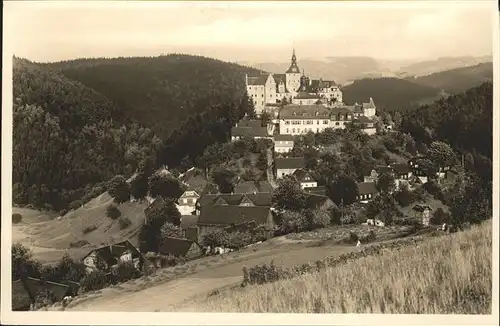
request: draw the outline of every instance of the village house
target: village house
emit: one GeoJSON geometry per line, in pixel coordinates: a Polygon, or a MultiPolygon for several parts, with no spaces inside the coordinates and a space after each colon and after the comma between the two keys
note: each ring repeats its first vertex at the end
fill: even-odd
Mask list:
{"type": "Polygon", "coordinates": [[[127,240],[122,242],[101,247],[91,251],[82,259],[88,273],[97,270],[109,271],[120,262],[132,262],[136,268],[140,268],[140,263],[141,255],[138,249],[129,241],[127,240]]]}
{"type": "Polygon", "coordinates": [[[207,205],[202,208],[198,222],[199,234],[199,242],[203,243],[204,235],[208,232],[215,230],[224,230],[225,228],[243,223],[251,223],[262,229],[266,238],[272,237],[275,227],[274,219],[271,211],[270,206],[248,206],[226,205],[207,205]]]}
{"type": "Polygon", "coordinates": [[[354,118],[354,116],[352,111],[348,109],[349,108],[344,106],[342,107],[335,107],[330,109],[330,117],[329,128],[336,129],[344,129],[346,128],[346,124],[351,122],[354,118]]]}
{"type": "Polygon", "coordinates": [[[374,182],[359,182],[361,183],[357,183],[358,195],[357,193],[356,199],[362,203],[367,203],[373,199],[378,192],[376,185],[374,182]]]}
{"type": "Polygon", "coordinates": [[[181,215],[190,215],[194,213],[196,209],[195,205],[200,196],[195,190],[188,188],[180,197],[178,200],[177,208],[179,211],[181,215]]]}
{"type": "Polygon", "coordinates": [[[245,137],[249,137],[255,139],[273,139],[275,125],[269,122],[266,126],[262,126],[262,122],[259,120],[249,120],[243,119],[236,124],[231,130],[231,140],[234,141],[239,140],[245,137]]]}
{"type": "Polygon", "coordinates": [[[234,188],[233,193],[238,194],[264,193],[269,193],[273,191],[272,187],[268,181],[243,181],[234,186],[234,188]]]}
{"type": "Polygon", "coordinates": [[[425,205],[416,205],[412,208],[415,213],[416,218],[418,218],[421,222],[421,224],[425,226],[429,226],[430,224],[430,220],[431,218],[430,213],[432,210],[431,206],[425,205]]]}
{"type": "Polygon", "coordinates": [[[182,233],[182,237],[196,242],[198,241],[198,231],[197,224],[199,216],[197,215],[183,215],[185,216],[181,216],[180,226],[182,233]]]}
{"type": "Polygon", "coordinates": [[[435,176],[429,176],[421,169],[419,161],[421,160],[428,159],[426,156],[422,155],[417,155],[412,158],[407,162],[410,166],[413,174],[417,176],[421,181],[423,183],[429,182],[428,181],[429,177],[436,177],[439,179],[445,178],[447,172],[452,168],[449,166],[438,166],[437,168],[437,172],[435,176]]]}
{"type": "Polygon", "coordinates": [[[396,190],[400,189],[402,185],[409,185],[412,178],[413,174],[412,170],[409,164],[401,163],[396,163],[389,166],[392,168],[395,179],[396,186],[396,190]]]}
{"type": "Polygon", "coordinates": [[[208,194],[204,195],[198,200],[197,205],[197,214],[199,215],[204,207],[214,205],[225,205],[248,206],[271,206],[272,198],[272,193],[261,193],[239,194],[208,194]]]}
{"type": "Polygon", "coordinates": [[[278,179],[284,177],[284,176],[293,174],[297,169],[301,169],[305,168],[305,161],[303,157],[292,157],[290,158],[276,158],[275,161],[276,175],[278,179]]]}
{"type": "Polygon", "coordinates": [[[375,166],[371,171],[370,175],[368,176],[364,176],[364,182],[377,182],[380,175],[384,174],[385,173],[395,176],[394,173],[393,169],[389,166],[375,166]]]}
{"type": "Polygon", "coordinates": [[[171,255],[177,257],[184,258],[187,260],[191,260],[202,256],[203,252],[200,247],[195,241],[188,239],[170,237],[166,237],[162,242],[159,248],[158,252],[162,255],[171,255]]]}
{"type": "Polygon", "coordinates": [[[363,116],[356,117],[352,122],[353,126],[358,126],[361,130],[363,132],[368,135],[372,135],[376,134],[376,132],[375,121],[367,117],[362,115],[363,116]]]}
{"type": "Polygon", "coordinates": [[[321,195],[313,194],[307,194],[306,197],[306,207],[310,209],[317,210],[332,212],[332,209],[337,208],[337,206],[329,197],[321,195]]]}
{"type": "Polygon", "coordinates": [[[278,135],[274,135],[274,151],[277,153],[285,153],[289,152],[293,149],[294,145],[294,136],[290,135],[282,134],[278,135]]]}
{"type": "Polygon", "coordinates": [[[292,175],[298,180],[300,184],[302,189],[307,188],[313,188],[317,187],[317,182],[311,175],[311,174],[304,169],[300,168],[300,169],[295,170],[293,174],[292,175]]]}
{"type": "Polygon", "coordinates": [[[364,223],[361,224],[364,225],[377,226],[381,227],[385,226],[385,223],[382,221],[378,219],[366,219],[368,220],[364,223]]]}

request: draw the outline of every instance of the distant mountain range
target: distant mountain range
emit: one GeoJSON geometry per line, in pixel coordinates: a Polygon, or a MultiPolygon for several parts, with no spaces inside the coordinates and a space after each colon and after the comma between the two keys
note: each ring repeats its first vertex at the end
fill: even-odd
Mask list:
{"type": "MultiPolygon", "coordinates": [[[[298,58],[299,67],[304,70],[306,74],[314,78],[321,78],[331,80],[343,85],[348,84],[357,79],[369,78],[392,77],[406,78],[411,77],[419,77],[447,70],[477,65],[481,63],[492,62],[492,56],[484,56],[478,57],[465,56],[461,57],[445,57],[434,60],[416,62],[409,60],[379,60],[369,57],[328,57],[321,59],[304,59],[298,58]]],[[[240,62],[240,64],[275,73],[283,73],[290,66],[288,61],[281,62],[240,62]]]]}

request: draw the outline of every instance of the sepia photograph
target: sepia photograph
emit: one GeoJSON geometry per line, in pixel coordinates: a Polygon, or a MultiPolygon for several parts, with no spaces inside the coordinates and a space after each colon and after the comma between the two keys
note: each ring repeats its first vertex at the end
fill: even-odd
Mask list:
{"type": "MultiPolygon", "coordinates": [[[[288,323],[310,323],[306,313],[331,323],[343,316],[360,316],[356,323],[374,323],[360,318],[395,315],[441,316],[439,323],[459,323],[465,314],[473,317],[471,325],[494,325],[498,319],[498,227],[497,150],[492,134],[499,135],[493,108],[498,105],[499,8],[495,1],[319,1],[9,1],[4,3],[2,138],[2,322],[67,324],[87,321],[102,323],[94,313],[108,313],[109,320],[125,324],[139,319],[122,313],[159,313],[155,322],[141,318],[142,323],[185,323],[184,316],[201,313],[224,313],[234,319],[232,324],[266,322],[265,316],[287,315],[288,323]],[[234,313],[267,314],[257,321],[234,313]],[[174,322],[168,313],[181,313],[174,322]]],[[[199,314],[197,325],[217,321],[199,314]]]]}

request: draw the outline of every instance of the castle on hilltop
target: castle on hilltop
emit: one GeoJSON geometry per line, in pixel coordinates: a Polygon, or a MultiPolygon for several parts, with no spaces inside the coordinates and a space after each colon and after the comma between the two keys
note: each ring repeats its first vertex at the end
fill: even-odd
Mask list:
{"type": "Polygon", "coordinates": [[[342,106],[342,93],[335,82],[321,79],[317,80],[311,79],[301,72],[298,66],[294,49],[290,66],[284,74],[263,74],[256,76],[250,76],[246,75],[246,87],[248,95],[253,101],[256,113],[259,115],[263,112],[277,107],[284,103],[291,104],[304,105],[321,104],[332,107],[335,106],[342,106]]]}

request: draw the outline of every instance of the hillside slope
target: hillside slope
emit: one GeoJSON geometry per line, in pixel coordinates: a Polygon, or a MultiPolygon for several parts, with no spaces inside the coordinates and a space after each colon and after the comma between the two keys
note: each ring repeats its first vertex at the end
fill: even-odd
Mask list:
{"type": "Polygon", "coordinates": [[[425,76],[431,74],[438,73],[443,71],[450,70],[472,66],[487,62],[492,62],[492,56],[484,56],[474,57],[470,56],[448,57],[442,57],[435,60],[428,60],[414,63],[401,67],[397,72],[399,76],[425,76]]]}
{"type": "Polygon", "coordinates": [[[490,62],[486,63],[482,63],[478,65],[444,71],[421,77],[410,79],[409,80],[415,83],[426,86],[442,89],[447,93],[456,94],[460,93],[477,86],[486,81],[492,81],[493,77],[493,64],[490,62]]]}
{"type": "Polygon", "coordinates": [[[92,187],[97,186],[93,194],[98,195],[104,191],[103,184],[116,174],[132,174],[141,160],[147,157],[155,159],[159,140],[150,130],[139,125],[122,116],[110,100],[98,92],[45,67],[22,59],[14,58],[13,67],[13,199],[15,204],[30,204],[48,209],[57,209],[66,208],[69,203],[92,191],[92,187]]]}
{"type": "Polygon", "coordinates": [[[375,102],[377,108],[388,110],[400,110],[405,109],[423,100],[439,96],[441,90],[431,87],[417,84],[407,80],[395,78],[374,78],[372,79],[365,79],[357,80],[350,84],[342,88],[344,102],[350,104],[368,102],[371,96],[375,102]]]}
{"type": "Polygon", "coordinates": [[[431,314],[492,314],[492,221],[490,220],[471,230],[427,240],[416,246],[411,246],[394,251],[389,250],[377,256],[361,258],[317,273],[307,274],[296,278],[263,285],[254,285],[241,289],[233,289],[187,303],[176,311],[266,313],[378,313],[431,314]],[[421,271],[427,271],[424,277],[421,271]]]}
{"type": "Polygon", "coordinates": [[[120,58],[106,59],[83,59],[47,64],[52,68],[61,72],[64,76],[82,83],[106,96],[122,111],[123,115],[132,119],[151,129],[165,140],[176,129],[190,117],[203,112],[209,107],[224,102],[239,102],[245,91],[244,73],[256,74],[259,70],[204,57],[178,54],[170,54],[165,56],[153,57],[120,58]]]}

